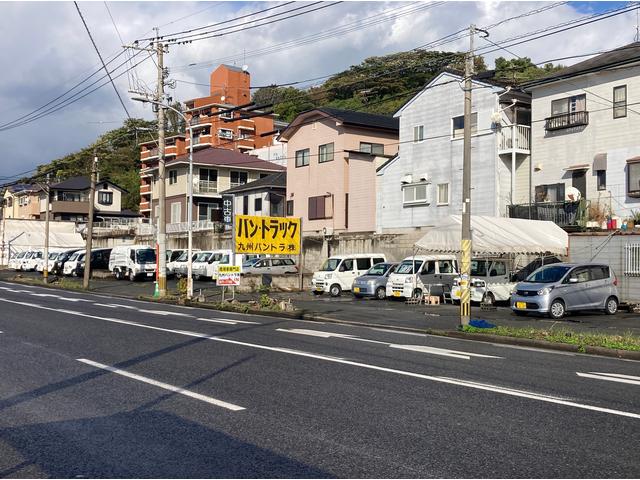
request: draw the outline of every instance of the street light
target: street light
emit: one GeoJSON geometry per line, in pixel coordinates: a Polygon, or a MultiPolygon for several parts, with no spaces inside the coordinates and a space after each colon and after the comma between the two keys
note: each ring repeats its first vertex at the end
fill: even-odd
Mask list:
{"type": "Polygon", "coordinates": [[[189,158],[188,185],[188,203],[187,207],[188,233],[188,247],[187,270],[187,298],[192,300],[193,294],[192,259],[193,251],[193,227],[192,223],[193,195],[193,134],[189,119],[179,110],[169,105],[166,105],[158,101],[143,97],[132,97],[132,100],[139,101],[145,103],[151,103],[163,108],[171,110],[179,115],[185,122],[186,126],[189,130],[190,137],[189,158]]]}

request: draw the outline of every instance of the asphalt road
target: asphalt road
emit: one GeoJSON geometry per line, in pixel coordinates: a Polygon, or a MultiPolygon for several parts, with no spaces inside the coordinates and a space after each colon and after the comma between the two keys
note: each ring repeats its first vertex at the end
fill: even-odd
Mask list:
{"type": "Polygon", "coordinates": [[[640,413],[640,362],[377,330],[364,327],[313,323],[156,304],[0,282],[0,477],[163,477],[495,477],[639,477],[640,413]]]}

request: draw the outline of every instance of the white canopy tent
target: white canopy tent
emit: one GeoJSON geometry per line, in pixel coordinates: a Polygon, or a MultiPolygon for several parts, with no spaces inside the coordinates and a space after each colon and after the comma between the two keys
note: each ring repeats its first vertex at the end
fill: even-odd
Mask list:
{"type": "MultiPolygon", "coordinates": [[[[552,254],[565,257],[568,253],[568,234],[554,223],[549,221],[540,221],[521,219],[481,216],[472,216],[471,221],[473,255],[480,256],[497,256],[510,254],[533,255],[552,254]]],[[[430,252],[459,254],[461,250],[461,228],[462,218],[458,215],[452,215],[443,223],[429,230],[415,245],[418,249],[430,252]]]]}
{"type": "MultiPolygon", "coordinates": [[[[39,220],[17,219],[5,219],[0,225],[0,263],[6,264],[9,258],[9,252],[12,256],[20,251],[39,248],[44,248],[45,240],[45,222],[39,220]]],[[[80,248],[86,244],[80,233],[77,232],[75,222],[61,221],[50,222],[49,237],[49,248],[80,248]]]]}

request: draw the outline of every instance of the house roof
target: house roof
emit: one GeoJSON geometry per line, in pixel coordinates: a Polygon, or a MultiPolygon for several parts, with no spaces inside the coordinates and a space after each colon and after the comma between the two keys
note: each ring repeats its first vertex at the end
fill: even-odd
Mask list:
{"type": "Polygon", "coordinates": [[[282,172],[274,173],[260,179],[238,186],[222,192],[222,194],[226,194],[244,192],[262,189],[275,188],[286,189],[286,172],[282,172]]]}
{"type": "Polygon", "coordinates": [[[8,191],[12,193],[16,193],[33,190],[40,190],[38,189],[40,188],[35,185],[27,184],[14,184],[16,185],[11,185],[7,187],[8,191]]]}
{"type": "MultiPolygon", "coordinates": [[[[61,190],[82,191],[90,189],[90,181],[89,177],[85,176],[75,176],[67,179],[61,182],[52,185],[49,187],[53,190],[61,190]]],[[[108,183],[114,187],[122,191],[126,192],[126,190],[114,183],[106,179],[102,179],[97,182],[97,185],[108,183]]]]}
{"type": "Polygon", "coordinates": [[[523,84],[523,88],[532,88],[541,85],[574,77],[585,74],[598,72],[610,68],[626,65],[632,63],[640,62],[640,42],[634,42],[575,64],[542,78],[523,84]]]}
{"type": "Polygon", "coordinates": [[[399,123],[397,119],[388,116],[326,107],[321,107],[300,113],[281,133],[279,138],[289,138],[299,127],[304,125],[307,119],[316,115],[327,118],[330,117],[339,121],[344,125],[360,127],[371,129],[391,131],[397,133],[399,130],[399,123]]]}
{"type": "MultiPolygon", "coordinates": [[[[285,170],[285,167],[258,158],[254,156],[249,155],[232,150],[213,147],[210,147],[193,152],[193,160],[194,164],[232,167],[279,172],[285,170]]],[[[165,163],[168,167],[177,163],[183,163],[188,162],[188,155],[182,155],[165,163]]]]}

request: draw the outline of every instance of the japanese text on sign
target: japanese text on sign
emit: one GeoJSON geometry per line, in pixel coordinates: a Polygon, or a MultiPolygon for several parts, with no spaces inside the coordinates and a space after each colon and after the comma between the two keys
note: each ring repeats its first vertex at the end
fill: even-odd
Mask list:
{"type": "Polygon", "coordinates": [[[241,277],[241,266],[223,265],[218,265],[218,271],[217,286],[239,286],[241,277]]]}
{"type": "Polygon", "coordinates": [[[300,253],[300,218],[236,215],[235,236],[236,253],[246,253],[283,254],[296,255],[300,253]]]}

